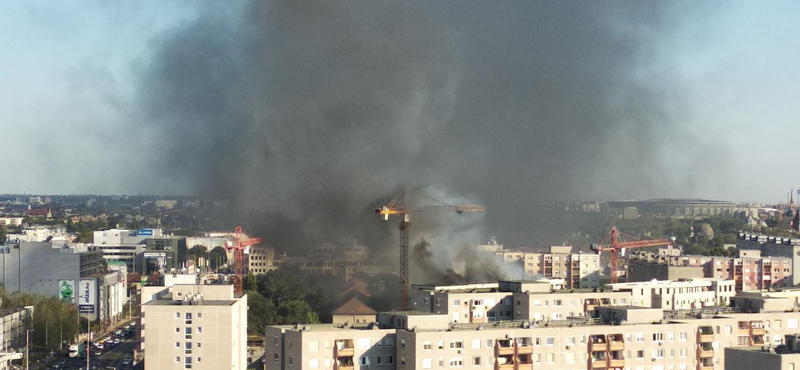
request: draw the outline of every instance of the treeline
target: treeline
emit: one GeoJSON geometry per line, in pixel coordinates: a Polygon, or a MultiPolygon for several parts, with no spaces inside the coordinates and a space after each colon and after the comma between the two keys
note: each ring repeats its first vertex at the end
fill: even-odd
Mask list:
{"type": "Polygon", "coordinates": [[[76,306],[60,301],[58,298],[20,292],[9,294],[0,286],[0,298],[4,309],[29,306],[34,306],[33,321],[28,323],[33,331],[30,335],[32,353],[48,353],[52,351],[62,350],[61,339],[70,344],[81,333],[86,331],[86,319],[79,319],[76,306]]]}

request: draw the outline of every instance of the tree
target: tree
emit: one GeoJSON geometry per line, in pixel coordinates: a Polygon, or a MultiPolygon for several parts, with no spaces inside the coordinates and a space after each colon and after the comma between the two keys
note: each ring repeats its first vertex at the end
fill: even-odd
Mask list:
{"type": "Polygon", "coordinates": [[[243,283],[243,287],[244,291],[248,293],[253,292],[257,293],[258,284],[255,276],[252,272],[248,272],[244,278],[243,283]]]}
{"type": "Polygon", "coordinates": [[[207,260],[207,249],[205,246],[201,245],[195,245],[189,249],[187,253],[188,253],[187,256],[190,255],[194,257],[193,259],[196,261],[201,257],[202,257],[207,260]]]}
{"type": "Polygon", "coordinates": [[[219,269],[219,267],[227,263],[227,252],[222,246],[218,246],[214,248],[209,252],[209,260],[211,268],[215,270],[219,269]]]}
{"type": "Polygon", "coordinates": [[[319,318],[317,313],[313,311],[307,302],[299,300],[294,300],[285,302],[278,307],[278,321],[283,324],[311,323],[319,323],[319,318]]]}
{"type": "Polygon", "coordinates": [[[268,325],[273,325],[277,323],[276,317],[277,313],[274,305],[271,301],[266,299],[259,293],[255,291],[248,291],[248,332],[251,334],[264,334],[264,328],[268,325]]]}

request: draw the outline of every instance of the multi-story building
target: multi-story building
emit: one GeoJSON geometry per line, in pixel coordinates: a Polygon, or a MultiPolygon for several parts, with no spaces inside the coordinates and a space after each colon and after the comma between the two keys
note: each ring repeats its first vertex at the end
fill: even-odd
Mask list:
{"type": "Polygon", "coordinates": [[[648,252],[635,254],[629,261],[629,281],[647,281],[652,279],[665,280],[672,280],[704,277],[709,278],[730,279],[735,281],[735,288],[737,292],[788,286],[792,285],[793,268],[791,258],[783,257],[762,257],[759,249],[739,249],[737,257],[724,257],[689,255],[681,256],[658,255],[648,252]]]}
{"type": "Polygon", "coordinates": [[[249,251],[250,253],[246,255],[248,267],[247,271],[257,274],[262,274],[279,268],[275,264],[275,251],[273,247],[264,245],[253,245],[249,251]]]}
{"type": "Polygon", "coordinates": [[[501,281],[497,283],[471,284],[447,286],[434,286],[412,285],[410,303],[413,310],[447,315],[450,323],[483,323],[507,320],[525,320],[536,321],[563,320],[573,317],[584,317],[590,315],[596,306],[630,303],[631,292],[613,292],[600,289],[556,289],[552,283],[547,281],[501,281]]]}
{"type": "Polygon", "coordinates": [[[140,334],[144,350],[145,364],[146,368],[163,369],[222,369],[245,370],[247,366],[247,296],[234,294],[233,285],[174,285],[143,297],[140,334]]]}
{"type": "Polygon", "coordinates": [[[62,281],[68,281],[72,284],[78,280],[101,272],[107,269],[100,250],[92,246],[70,246],[45,242],[41,243],[11,242],[0,246],[0,281],[8,292],[20,291],[40,294],[46,296],[58,296],[62,281]]]}
{"type": "Polygon", "coordinates": [[[168,273],[178,268],[178,251],[186,245],[187,238],[183,237],[172,237],[163,235],[162,229],[147,229],[131,230],[113,229],[94,232],[93,244],[101,249],[105,259],[125,262],[130,272],[137,272],[141,274],[149,274],[155,272],[168,273]]]}
{"type": "Polygon", "coordinates": [[[0,226],[11,227],[17,227],[22,225],[24,217],[10,217],[0,216],[0,226]]]}
{"type": "Polygon", "coordinates": [[[622,306],[597,308],[597,319],[566,320],[537,325],[528,321],[505,321],[481,324],[451,324],[447,315],[426,313],[380,313],[379,324],[370,329],[313,325],[267,327],[265,335],[265,370],[307,370],[424,369],[453,369],[457,368],[506,370],[563,369],[644,369],[705,370],[722,369],[725,365],[724,349],[732,347],[747,347],[781,343],[783,335],[797,331],[800,313],[775,312],[750,314],[734,313],[714,313],[700,318],[696,315],[666,315],[661,309],[622,306]]]}
{"type": "Polygon", "coordinates": [[[565,279],[568,288],[594,288],[603,284],[600,278],[600,259],[598,254],[592,253],[572,253],[572,246],[551,246],[548,253],[538,252],[513,251],[500,249],[494,252],[496,257],[503,262],[513,264],[521,263],[526,276],[542,275],[548,277],[565,279]]]}
{"type": "Polygon", "coordinates": [[[0,327],[2,327],[2,334],[0,334],[0,370],[4,370],[11,369],[10,361],[21,359],[23,353],[22,349],[26,346],[26,330],[31,328],[31,324],[34,306],[28,306],[26,307],[0,309],[0,327]]]}
{"type": "Polygon", "coordinates": [[[784,345],[776,346],[748,347],[733,347],[725,348],[725,370],[748,370],[752,369],[767,370],[792,370],[800,368],[800,334],[785,335],[784,345]]]}
{"type": "MultiPolygon", "coordinates": [[[[743,233],[739,233],[736,243],[737,250],[759,250],[761,256],[768,257],[783,257],[791,259],[791,266],[796,266],[800,261],[800,239],[796,238],[786,238],[757,234],[743,233]]],[[[791,273],[791,281],[789,285],[795,285],[800,284],[800,274],[795,275],[791,273]]]]}
{"type": "Polygon", "coordinates": [[[666,310],[682,310],[716,306],[727,306],[730,302],[731,297],[735,296],[734,281],[709,278],[702,279],[691,279],[675,281],[654,281],[607,284],[606,287],[616,292],[630,292],[632,305],[657,308],[662,308],[666,310]]]}

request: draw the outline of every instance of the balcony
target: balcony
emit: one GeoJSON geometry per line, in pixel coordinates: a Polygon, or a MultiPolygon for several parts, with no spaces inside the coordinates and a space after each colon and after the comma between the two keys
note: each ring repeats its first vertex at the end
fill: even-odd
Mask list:
{"type": "Polygon", "coordinates": [[[713,329],[711,326],[703,326],[698,328],[698,342],[702,343],[707,342],[712,342],[714,338],[714,334],[713,329]]]}
{"type": "Polygon", "coordinates": [[[764,335],[765,333],[764,323],[761,321],[751,321],[750,324],[750,335],[764,335]]]}
{"type": "Polygon", "coordinates": [[[498,362],[495,367],[496,370],[514,370],[514,366],[515,367],[513,363],[509,363],[501,364],[498,362]]]}
{"type": "Polygon", "coordinates": [[[496,355],[498,356],[509,355],[513,355],[514,353],[514,347],[510,346],[499,346],[499,344],[496,348],[496,355]]]}
{"type": "Polygon", "coordinates": [[[518,370],[533,370],[533,364],[519,364],[517,367],[518,370]]]}
{"type": "Polygon", "coordinates": [[[612,359],[610,360],[609,361],[609,366],[613,368],[619,368],[624,367],[624,359],[612,359]]]}
{"type": "Polygon", "coordinates": [[[612,335],[608,335],[608,343],[609,343],[608,347],[610,351],[614,351],[623,350],[625,345],[624,342],[624,336],[621,334],[610,334],[612,335]]]}
{"type": "Polygon", "coordinates": [[[713,350],[700,348],[697,351],[697,356],[700,358],[712,358],[714,357],[714,353],[713,350]]]}
{"type": "Polygon", "coordinates": [[[517,348],[517,354],[532,354],[533,352],[533,347],[529,345],[519,345],[517,348]]]}
{"type": "Polygon", "coordinates": [[[604,335],[593,335],[589,337],[590,341],[589,352],[604,352],[608,351],[608,344],[604,335]]]}
{"type": "Polygon", "coordinates": [[[607,361],[604,359],[592,359],[590,363],[591,370],[592,369],[604,369],[608,367],[607,361]]]}
{"type": "Polygon", "coordinates": [[[343,347],[341,348],[337,348],[336,353],[336,357],[354,356],[354,348],[350,347],[343,347]]]}
{"type": "Polygon", "coordinates": [[[354,366],[351,364],[349,365],[338,365],[336,366],[336,370],[354,370],[354,366]]]}

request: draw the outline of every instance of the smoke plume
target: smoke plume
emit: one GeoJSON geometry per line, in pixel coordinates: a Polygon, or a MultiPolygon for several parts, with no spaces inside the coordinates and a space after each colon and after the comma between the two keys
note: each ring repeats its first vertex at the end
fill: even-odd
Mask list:
{"type": "MultiPolygon", "coordinates": [[[[544,226],[552,200],[599,196],[631,198],[687,189],[681,177],[663,175],[674,164],[665,153],[670,140],[680,136],[682,147],[691,148],[692,139],[680,122],[685,109],[669,61],[659,60],[659,36],[676,21],[675,10],[664,2],[518,2],[334,1],[255,1],[238,3],[205,3],[198,16],[151,41],[152,51],[143,64],[138,95],[147,126],[159,132],[155,154],[162,178],[176,190],[231,201],[245,227],[286,251],[350,237],[396,256],[396,225],[384,223],[370,210],[393,199],[401,190],[485,205],[486,215],[425,215],[412,220],[412,245],[422,236],[449,235],[460,228],[475,226],[476,235],[469,235],[471,245],[494,234],[506,245],[530,245],[549,231],[544,226]]],[[[459,281],[477,279],[468,259],[459,281]]],[[[462,242],[436,242],[433,248],[461,248],[462,242]]]]}

